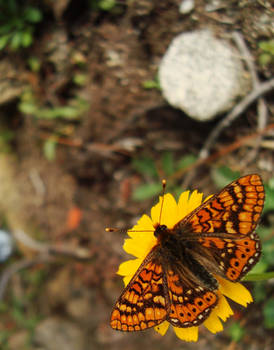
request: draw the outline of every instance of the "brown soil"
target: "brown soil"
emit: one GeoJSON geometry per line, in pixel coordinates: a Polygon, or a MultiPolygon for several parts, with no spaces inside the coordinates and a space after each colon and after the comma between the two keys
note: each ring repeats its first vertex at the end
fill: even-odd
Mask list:
{"type": "MultiPolygon", "coordinates": [[[[8,52],[4,55],[16,64],[20,78],[31,86],[35,97],[41,106],[64,105],[74,96],[83,96],[89,103],[89,110],[77,121],[56,119],[44,120],[21,114],[15,106],[14,100],[2,107],[3,127],[13,130],[15,136],[11,145],[11,152],[1,155],[1,163],[6,175],[5,199],[1,205],[3,223],[11,230],[20,228],[37,240],[52,244],[58,248],[69,247],[74,251],[82,247],[91,257],[87,262],[71,257],[57,257],[53,263],[38,264],[14,276],[6,291],[5,301],[11,310],[17,310],[15,299],[21,300],[20,311],[26,321],[38,316],[43,319],[37,323],[31,342],[24,346],[30,333],[24,333],[26,322],[18,322],[12,312],[2,314],[0,331],[12,330],[6,349],[62,349],[52,343],[52,333],[42,346],[43,320],[62,320],[65,334],[67,322],[75,327],[81,349],[169,349],[224,349],[245,349],[270,349],[274,337],[260,325],[263,319],[257,303],[244,310],[238,306],[240,322],[247,332],[238,345],[231,340],[228,330],[234,319],[225,324],[225,331],[215,336],[202,329],[199,342],[195,344],[182,343],[171,331],[163,338],[152,330],[138,334],[125,334],[112,331],[108,324],[111,308],[122,289],[122,279],[115,274],[120,262],[128,258],[122,249],[125,234],[105,232],[105,227],[130,227],[142,213],[147,212],[155,200],[136,202],[131,199],[131,194],[138,185],[149,180],[133,168],[132,160],[145,155],[149,156],[158,164],[164,152],[171,151],[176,159],[188,154],[198,154],[207,134],[211,131],[217,121],[201,124],[192,120],[181,112],[168,106],[157,89],[145,90],[143,82],[155,79],[158,64],[172,38],[179,33],[206,27],[212,28],[219,37],[236,30],[241,31],[255,58],[258,54],[257,41],[264,38],[255,25],[255,20],[267,11],[268,1],[231,1],[215,12],[206,12],[204,1],[195,1],[195,10],[186,16],[178,12],[179,0],[157,1],[129,1],[127,6],[122,2],[117,8],[118,13],[81,10],[73,0],[59,13],[55,7],[48,8],[47,19],[42,23],[33,47],[25,54],[8,52]],[[54,135],[59,135],[55,159],[48,162],[43,152],[43,143],[54,135]],[[42,69],[36,74],[27,68],[25,55],[39,57],[42,69]],[[72,82],[76,73],[83,73],[88,81],[80,87],[72,82]],[[40,276],[41,282],[34,281],[35,276],[40,276]],[[124,147],[130,140],[132,148],[124,147]],[[74,214],[76,218],[75,225],[71,221],[74,214]],[[78,212],[81,216],[77,222],[78,212]]],[[[271,174],[258,168],[258,159],[270,159],[269,150],[261,150],[255,160],[245,168],[241,168],[241,161],[251,149],[243,145],[231,153],[219,158],[212,164],[201,166],[195,173],[190,187],[198,188],[208,194],[216,190],[210,176],[210,168],[224,164],[243,173],[260,172],[267,178],[271,174]]],[[[214,150],[221,150],[243,136],[256,132],[256,108],[254,107],[224,132],[214,150]]],[[[12,263],[26,258],[35,259],[37,251],[19,244],[13,257],[2,267],[2,271],[12,263]]],[[[262,79],[269,77],[269,71],[258,68],[262,79]]],[[[164,175],[159,166],[159,178],[164,175]]]]}

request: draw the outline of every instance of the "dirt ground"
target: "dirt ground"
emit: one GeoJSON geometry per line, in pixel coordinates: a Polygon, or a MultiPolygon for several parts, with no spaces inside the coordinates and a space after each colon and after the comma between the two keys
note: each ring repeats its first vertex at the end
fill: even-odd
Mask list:
{"type": "MultiPolygon", "coordinates": [[[[171,40],[176,34],[201,28],[210,28],[220,37],[237,30],[241,32],[255,60],[259,56],[258,41],[267,38],[268,32],[259,27],[259,19],[271,11],[269,1],[219,1],[220,7],[209,13],[205,7],[208,2],[196,0],[193,12],[183,15],[178,12],[180,0],[156,1],[120,1],[113,11],[91,11],[85,1],[60,1],[58,6],[45,1],[45,17],[37,31],[33,46],[25,51],[1,53],[1,60],[9,60],[16,70],[18,79],[24,86],[30,86],[40,106],[64,105],[76,96],[88,100],[88,108],[79,119],[41,119],[19,112],[19,95],[1,106],[1,128],[12,130],[14,136],[10,144],[9,152],[0,153],[2,187],[1,194],[1,218],[3,226],[12,231],[23,230],[36,241],[45,243],[40,248],[24,243],[24,238],[19,239],[14,255],[1,267],[2,274],[14,263],[30,260],[35,263],[13,275],[6,288],[0,330],[3,349],[33,349],[37,350],[72,349],[169,349],[270,349],[274,341],[273,333],[262,326],[262,314],[257,303],[245,309],[235,305],[237,319],[246,329],[245,335],[238,344],[231,337],[228,330],[235,318],[225,323],[225,331],[215,335],[201,328],[199,343],[183,343],[170,331],[164,338],[152,330],[140,333],[126,334],[113,331],[109,325],[110,312],[122,289],[122,280],[116,273],[119,264],[129,257],[122,249],[125,233],[105,232],[105,227],[130,228],[141,214],[148,213],[156,198],[136,202],[131,197],[136,187],[150,179],[137,172],[133,165],[134,159],[146,156],[152,158],[159,169],[159,179],[164,176],[159,162],[165,152],[172,152],[176,160],[187,154],[198,154],[207,136],[222,116],[213,121],[201,124],[169,106],[158,89],[144,89],[144,82],[155,79],[158,65],[171,40]],[[55,157],[50,162],[45,155],[44,143],[53,137],[56,142],[55,157]],[[38,57],[41,64],[40,72],[32,72],[27,65],[27,59],[32,56],[38,57]],[[73,80],[78,73],[85,76],[85,84],[77,85],[73,80]],[[41,262],[38,257],[48,249],[47,243],[54,251],[41,262]]],[[[188,188],[197,188],[207,194],[215,192],[216,188],[210,175],[213,168],[224,165],[243,174],[257,171],[267,180],[273,171],[262,167],[262,160],[273,162],[273,151],[261,147],[256,158],[246,166],[242,161],[250,152],[250,145],[240,144],[236,148],[195,169],[188,188]]],[[[214,153],[226,149],[237,140],[257,131],[257,115],[255,104],[224,131],[214,146],[214,153]]],[[[272,76],[269,68],[257,67],[262,82],[272,76]]],[[[186,174],[175,182],[180,187],[186,174]]],[[[273,114],[268,123],[274,122],[273,114]]],[[[265,98],[270,104],[270,95],[265,98]]],[[[252,291],[252,284],[246,285],[252,291]]]]}

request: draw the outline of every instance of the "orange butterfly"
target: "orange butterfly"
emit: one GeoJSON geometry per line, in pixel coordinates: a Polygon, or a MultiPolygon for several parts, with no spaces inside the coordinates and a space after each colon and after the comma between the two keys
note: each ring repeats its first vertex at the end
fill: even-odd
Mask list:
{"type": "Polygon", "coordinates": [[[263,208],[265,195],[262,181],[259,175],[253,174],[242,177],[228,185],[220,192],[210,198],[180,221],[171,229],[158,223],[155,228],[154,235],[157,239],[157,243],[148,254],[117,301],[112,312],[110,323],[113,329],[124,331],[138,331],[156,326],[166,320],[176,327],[188,327],[197,326],[205,321],[218,302],[218,283],[214,275],[218,275],[236,283],[258,262],[261,252],[261,244],[255,230],[263,208]]]}

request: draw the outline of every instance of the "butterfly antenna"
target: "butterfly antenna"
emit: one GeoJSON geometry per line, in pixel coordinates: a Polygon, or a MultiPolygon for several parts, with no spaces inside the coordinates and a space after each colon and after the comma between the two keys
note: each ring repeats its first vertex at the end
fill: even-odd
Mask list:
{"type": "Polygon", "coordinates": [[[120,229],[108,227],[104,229],[106,230],[104,231],[109,232],[118,232],[119,230],[120,229]]]}
{"type": "Polygon", "coordinates": [[[166,181],[164,178],[162,181],[162,199],[160,211],[159,220],[159,225],[161,222],[162,212],[164,200],[165,191],[166,187],[166,181]]]}
{"type": "Polygon", "coordinates": [[[109,227],[105,228],[105,231],[108,232],[113,232],[126,233],[127,231],[127,229],[121,229],[109,227]]]}
{"type": "MultiPolygon", "coordinates": [[[[108,227],[104,229],[106,230],[104,231],[109,232],[118,232],[122,233],[129,232],[154,232],[154,230],[139,230],[125,229],[121,229],[109,227],[108,227]]],[[[162,210],[163,208],[164,198],[166,186],[166,181],[164,178],[162,181],[162,199],[160,211],[159,220],[159,225],[161,222],[162,210]]]]}
{"type": "Polygon", "coordinates": [[[132,232],[154,232],[154,230],[137,230],[125,229],[121,229],[109,227],[108,227],[104,229],[106,230],[104,231],[109,232],[117,232],[121,233],[132,232]]]}

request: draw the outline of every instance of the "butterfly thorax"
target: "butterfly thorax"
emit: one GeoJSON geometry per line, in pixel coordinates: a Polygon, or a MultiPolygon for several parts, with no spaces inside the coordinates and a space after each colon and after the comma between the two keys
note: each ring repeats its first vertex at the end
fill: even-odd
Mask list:
{"type": "Polygon", "coordinates": [[[158,225],[155,230],[154,234],[157,239],[159,252],[159,256],[165,266],[177,267],[179,271],[183,271],[186,273],[190,273],[196,281],[196,282],[205,287],[209,288],[210,290],[214,290],[219,286],[216,280],[206,267],[193,253],[199,249],[199,245],[198,241],[191,241],[183,238],[183,232],[179,231],[175,229],[170,229],[165,225],[158,225]]]}

